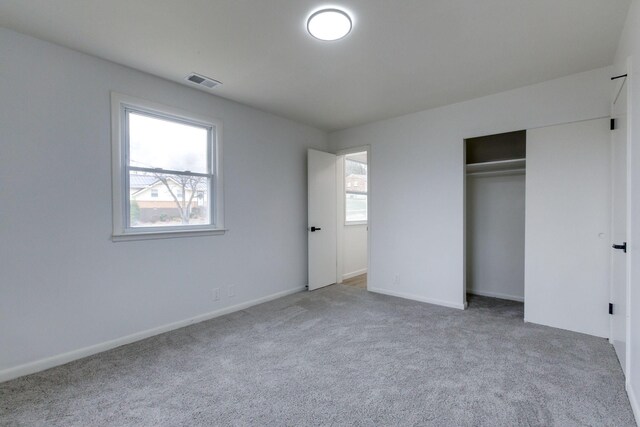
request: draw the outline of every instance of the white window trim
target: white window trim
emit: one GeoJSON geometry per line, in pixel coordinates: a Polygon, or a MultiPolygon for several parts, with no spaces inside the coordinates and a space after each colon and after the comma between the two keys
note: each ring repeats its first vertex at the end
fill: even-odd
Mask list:
{"type": "Polygon", "coordinates": [[[369,224],[367,220],[358,220],[356,221],[345,221],[345,226],[352,226],[365,225],[369,224]]]}
{"type": "Polygon", "coordinates": [[[216,119],[188,112],[171,107],[117,93],[111,92],[112,151],[112,193],[113,223],[112,240],[116,242],[121,241],[189,237],[207,235],[220,235],[225,233],[224,222],[224,207],[222,159],[222,122],[216,119]],[[126,141],[123,114],[125,107],[159,113],[197,124],[213,127],[215,138],[214,149],[216,153],[210,153],[213,158],[209,160],[212,164],[212,168],[215,178],[212,184],[215,198],[213,211],[209,213],[214,217],[214,225],[196,225],[185,227],[161,227],[133,229],[127,229],[126,189],[124,187],[126,180],[125,174],[126,170],[124,166],[126,141]]]}

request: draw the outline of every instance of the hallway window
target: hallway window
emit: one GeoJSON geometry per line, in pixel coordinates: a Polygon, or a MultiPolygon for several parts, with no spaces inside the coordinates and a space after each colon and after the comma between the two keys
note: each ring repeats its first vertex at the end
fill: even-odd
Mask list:
{"type": "Polygon", "coordinates": [[[345,155],[345,224],[366,224],[368,217],[368,211],[367,161],[367,152],[362,152],[345,155]]]}

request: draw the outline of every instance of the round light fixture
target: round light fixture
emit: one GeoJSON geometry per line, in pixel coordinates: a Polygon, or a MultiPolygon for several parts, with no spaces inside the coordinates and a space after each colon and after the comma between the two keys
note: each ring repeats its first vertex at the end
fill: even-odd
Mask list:
{"type": "Polygon", "coordinates": [[[307,23],[307,30],[312,36],[320,40],[327,41],[332,41],[341,39],[350,33],[352,26],[352,21],[349,15],[345,12],[341,10],[333,8],[318,10],[309,17],[307,23]]]}

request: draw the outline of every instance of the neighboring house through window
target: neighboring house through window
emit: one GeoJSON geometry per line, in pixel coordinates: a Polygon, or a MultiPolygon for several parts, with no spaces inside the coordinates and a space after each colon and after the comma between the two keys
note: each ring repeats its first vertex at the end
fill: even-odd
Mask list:
{"type": "Polygon", "coordinates": [[[112,93],[112,117],[114,129],[113,151],[114,227],[114,240],[167,237],[176,235],[219,234],[224,231],[223,223],[221,161],[221,124],[215,120],[112,93]]]}

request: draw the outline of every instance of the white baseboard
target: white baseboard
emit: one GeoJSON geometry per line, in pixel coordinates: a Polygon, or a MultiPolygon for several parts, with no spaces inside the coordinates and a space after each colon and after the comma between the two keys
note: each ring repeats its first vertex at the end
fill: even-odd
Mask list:
{"type": "Polygon", "coordinates": [[[354,271],[349,273],[343,274],[342,279],[345,280],[367,273],[367,268],[365,268],[363,269],[354,271]]]}
{"type": "Polygon", "coordinates": [[[520,302],[524,302],[524,297],[510,295],[501,293],[493,292],[480,291],[471,289],[467,289],[467,293],[475,295],[495,298],[508,300],[520,302]]]}
{"type": "Polygon", "coordinates": [[[525,309],[524,323],[530,323],[562,330],[583,334],[605,339],[609,339],[609,330],[605,333],[599,333],[592,331],[574,329],[570,329],[565,326],[561,325],[553,324],[545,320],[539,320],[539,318],[535,318],[527,317],[525,309]]]}
{"type": "Polygon", "coordinates": [[[369,287],[368,291],[381,294],[403,298],[421,302],[453,308],[463,310],[465,309],[465,304],[429,298],[427,298],[411,294],[404,293],[388,290],[380,288],[373,288],[369,287]]]}
{"type": "Polygon", "coordinates": [[[136,333],[79,349],[5,369],[0,371],[0,382],[2,382],[38,372],[76,360],[157,335],[227,314],[305,290],[305,287],[299,287],[283,291],[263,297],[186,319],[136,333]]]}
{"type": "Polygon", "coordinates": [[[637,425],[640,426],[640,403],[638,400],[638,398],[633,389],[630,382],[627,379],[626,385],[626,389],[627,393],[637,425]]]}

